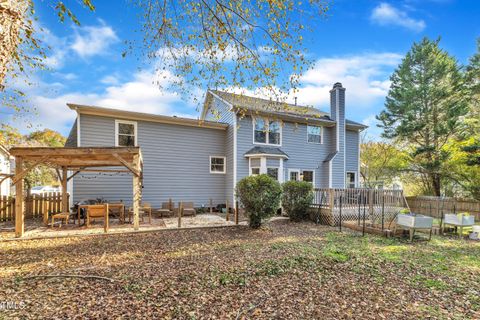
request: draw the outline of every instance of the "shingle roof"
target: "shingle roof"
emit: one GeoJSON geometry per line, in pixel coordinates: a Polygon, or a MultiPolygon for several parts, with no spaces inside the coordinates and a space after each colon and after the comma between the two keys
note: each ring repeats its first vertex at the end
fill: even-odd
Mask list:
{"type": "Polygon", "coordinates": [[[277,147],[276,147],[255,146],[244,154],[244,156],[259,155],[271,155],[284,157],[288,158],[288,155],[279,148],[277,147]]]}
{"type": "MultiPolygon", "coordinates": [[[[291,120],[305,121],[306,120],[320,121],[321,123],[334,125],[335,121],[330,118],[329,114],[313,107],[302,106],[260,98],[243,95],[216,90],[208,90],[213,94],[219,97],[230,104],[234,107],[245,110],[268,113],[281,117],[287,117],[291,120]]],[[[351,128],[363,130],[369,126],[346,119],[346,125],[351,128]]]]}
{"type": "Polygon", "coordinates": [[[325,158],[323,162],[326,163],[324,162],[328,162],[332,160],[333,160],[333,158],[337,155],[338,151],[334,151],[334,152],[329,153],[326,158],[325,158]]]}
{"type": "Polygon", "coordinates": [[[302,106],[260,98],[214,90],[210,91],[215,94],[235,107],[256,111],[273,112],[281,112],[285,114],[291,114],[291,115],[330,119],[329,114],[312,107],[302,106]]]}
{"type": "Polygon", "coordinates": [[[359,127],[364,128],[368,128],[368,126],[361,123],[356,122],[351,120],[346,119],[345,122],[346,120],[346,125],[351,126],[359,127]]]}

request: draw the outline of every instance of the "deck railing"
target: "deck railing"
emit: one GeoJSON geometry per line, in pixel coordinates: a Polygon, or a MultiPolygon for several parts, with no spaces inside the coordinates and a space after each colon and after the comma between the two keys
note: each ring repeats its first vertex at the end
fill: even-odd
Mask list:
{"type": "MultiPolygon", "coordinates": [[[[61,192],[53,192],[49,193],[37,194],[30,195],[25,198],[25,218],[35,217],[39,217],[43,216],[43,212],[45,207],[49,212],[61,212],[62,210],[61,206],[62,200],[62,196],[61,192]]],[[[0,221],[13,221],[15,216],[15,197],[9,196],[0,196],[0,221]]]]}
{"type": "Polygon", "coordinates": [[[349,221],[358,221],[368,219],[370,223],[388,223],[404,208],[409,208],[402,190],[373,189],[359,188],[335,189],[337,188],[321,188],[319,189],[314,189],[315,195],[312,211],[318,222],[330,225],[338,225],[342,222],[349,221]]]}

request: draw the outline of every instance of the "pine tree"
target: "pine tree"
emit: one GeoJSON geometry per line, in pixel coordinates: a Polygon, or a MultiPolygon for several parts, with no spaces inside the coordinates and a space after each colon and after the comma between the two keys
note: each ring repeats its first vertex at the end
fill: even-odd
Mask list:
{"type": "Polygon", "coordinates": [[[466,115],[468,111],[468,106],[466,102],[466,89],[464,75],[457,61],[439,46],[440,39],[433,41],[425,37],[420,43],[415,43],[400,64],[391,77],[391,85],[385,104],[385,108],[377,118],[381,122],[379,126],[384,129],[383,136],[389,138],[408,143],[411,147],[411,153],[409,170],[422,175],[428,183],[428,189],[436,196],[441,196],[441,181],[444,176],[443,165],[448,158],[448,154],[443,148],[447,142],[461,127],[461,117],[466,115]]]}

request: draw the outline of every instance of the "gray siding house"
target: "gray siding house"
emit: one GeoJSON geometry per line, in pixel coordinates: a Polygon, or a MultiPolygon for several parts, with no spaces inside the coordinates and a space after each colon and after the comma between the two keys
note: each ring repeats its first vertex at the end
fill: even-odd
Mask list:
{"type": "MultiPolygon", "coordinates": [[[[140,146],[143,156],[143,201],[151,203],[156,208],[171,197],[174,201],[193,201],[197,207],[208,206],[210,198],[216,204],[234,201],[234,188],[236,183],[245,176],[265,173],[282,182],[289,180],[302,180],[311,182],[316,188],[336,188],[357,187],[359,178],[359,134],[367,126],[345,119],[345,90],[340,83],[336,83],[331,91],[331,103],[330,112],[326,113],[314,108],[294,105],[213,90],[208,90],[200,119],[187,119],[73,104],[67,105],[78,114],[65,145],[70,147],[107,146],[140,146]]],[[[69,187],[74,202],[82,199],[102,197],[112,201],[122,200],[129,203],[132,197],[131,176],[124,174],[82,173],[74,177],[69,187]]]]}

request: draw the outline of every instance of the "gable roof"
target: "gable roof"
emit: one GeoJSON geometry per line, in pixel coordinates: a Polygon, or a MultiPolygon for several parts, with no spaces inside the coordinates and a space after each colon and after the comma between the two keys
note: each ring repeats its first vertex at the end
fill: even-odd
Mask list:
{"type": "MultiPolygon", "coordinates": [[[[330,114],[316,108],[305,106],[296,105],[284,102],[279,102],[271,100],[216,90],[208,90],[206,100],[201,118],[204,119],[208,111],[209,105],[208,103],[212,95],[216,97],[232,107],[232,111],[243,114],[248,113],[263,116],[267,116],[271,115],[295,122],[308,123],[319,123],[325,126],[334,126],[336,122],[330,118],[330,114]]],[[[346,126],[348,129],[363,130],[369,126],[346,119],[346,126]]]]}
{"type": "Polygon", "coordinates": [[[220,97],[234,107],[249,110],[256,111],[279,112],[289,114],[320,118],[325,117],[329,120],[329,114],[312,107],[296,105],[284,102],[281,102],[255,97],[238,94],[215,90],[209,90],[214,94],[220,97]]]}

